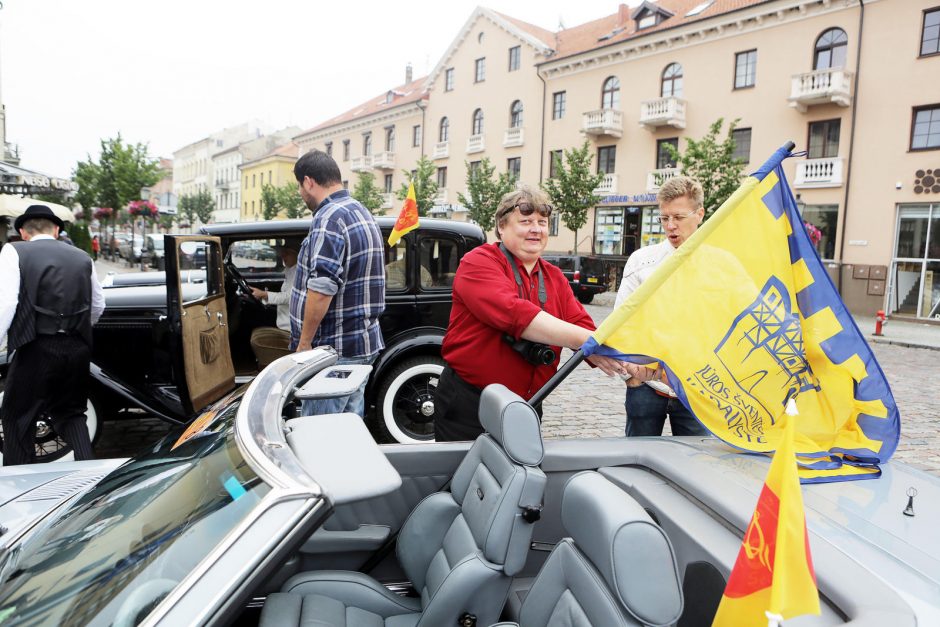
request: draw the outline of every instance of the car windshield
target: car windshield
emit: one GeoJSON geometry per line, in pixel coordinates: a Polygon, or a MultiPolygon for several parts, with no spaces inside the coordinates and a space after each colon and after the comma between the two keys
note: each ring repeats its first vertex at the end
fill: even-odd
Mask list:
{"type": "Polygon", "coordinates": [[[162,237],[160,238],[154,238],[152,239],[154,248],[158,250],[163,250],[164,248],[164,241],[162,237]]]}
{"type": "Polygon", "coordinates": [[[206,426],[200,431],[171,434],[146,454],[121,466],[73,503],[62,514],[47,521],[7,555],[3,568],[0,590],[0,623],[83,625],[137,624],[241,522],[245,520],[271,487],[261,481],[241,456],[234,439],[234,418],[238,403],[231,403],[216,415],[211,409],[201,418],[206,426]]]}

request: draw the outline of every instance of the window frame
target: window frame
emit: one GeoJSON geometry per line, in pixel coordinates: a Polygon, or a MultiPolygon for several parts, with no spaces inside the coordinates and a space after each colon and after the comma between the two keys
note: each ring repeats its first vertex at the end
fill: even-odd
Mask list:
{"type": "Polygon", "coordinates": [[[412,130],[412,147],[420,147],[422,138],[422,125],[413,125],[412,130]]]}
{"type": "Polygon", "coordinates": [[[558,173],[555,169],[555,156],[557,155],[559,159],[559,164],[563,167],[563,149],[558,149],[556,150],[550,150],[548,154],[549,158],[549,169],[548,167],[549,178],[552,179],[556,178],[558,173]]]}
{"type": "MultiPolygon", "coordinates": [[[[746,158],[737,156],[733,153],[732,158],[743,158],[745,164],[750,163],[750,158],[753,136],[753,127],[744,127],[742,128],[735,128],[732,132],[732,140],[735,133],[743,133],[744,131],[748,131],[748,140],[747,149],[748,147],[746,158]]],[[[735,142],[735,151],[737,151],[738,145],[737,139],[735,142]]],[[[841,128],[840,130],[840,140],[841,138],[841,128]]]]}
{"type": "Polygon", "coordinates": [[[564,118],[566,113],[566,89],[558,92],[554,92],[552,96],[552,120],[556,120],[564,118]],[[560,107],[556,105],[560,103],[560,107]]]}
{"type": "Polygon", "coordinates": [[[383,183],[384,193],[388,194],[393,192],[394,184],[393,178],[394,174],[385,174],[383,183]]]}
{"type": "Polygon", "coordinates": [[[940,17],[940,5],[929,8],[923,10],[921,34],[918,50],[918,58],[922,58],[940,55],[940,39],[938,39],[937,48],[934,52],[923,53],[924,37],[926,29],[926,22],[928,14],[937,13],[940,17]]]}
{"type": "Polygon", "coordinates": [[[521,67],[521,45],[517,45],[509,48],[508,71],[511,72],[518,71],[521,67]]]}
{"type": "Polygon", "coordinates": [[[445,69],[444,91],[449,92],[454,90],[454,68],[450,67],[445,69]]]}
{"type": "Polygon", "coordinates": [[[606,109],[619,110],[620,98],[620,81],[618,76],[611,75],[606,78],[602,84],[602,89],[601,110],[606,109]],[[605,105],[609,93],[610,95],[611,104],[609,107],[605,105]],[[611,81],[615,82],[609,90],[607,86],[611,81]]]}
{"type": "MultiPolygon", "coordinates": [[[[735,52],[732,82],[733,90],[739,90],[755,88],[756,84],[757,48],[735,52]],[[749,53],[754,53],[753,72],[751,75],[752,80],[749,84],[737,85],[738,75],[738,61],[742,56],[751,54],[749,53]]],[[[745,67],[747,67],[747,63],[745,60],[745,67]]],[[[744,77],[748,77],[746,73],[744,77]]]]}
{"type": "Polygon", "coordinates": [[[439,122],[439,135],[438,142],[440,143],[449,142],[449,120],[448,116],[443,116],[439,122]]]}
{"type": "Polygon", "coordinates": [[[477,108],[472,112],[471,127],[471,136],[482,135],[484,131],[484,116],[482,108],[477,108]]]}
{"type": "Polygon", "coordinates": [[[362,134],[362,156],[364,157],[372,155],[373,145],[372,140],[372,136],[371,132],[367,132],[362,134]]]}
{"type": "Polygon", "coordinates": [[[510,107],[510,121],[509,128],[521,128],[523,123],[523,115],[524,107],[521,100],[519,99],[513,101],[510,107]]]}
{"type": "MultiPolygon", "coordinates": [[[[807,153],[807,159],[833,159],[838,158],[839,146],[838,144],[834,156],[819,156],[811,157],[810,154],[811,147],[812,127],[815,125],[839,123],[839,143],[841,146],[841,118],[830,118],[819,120],[809,121],[807,124],[807,139],[806,143],[807,153]]],[[[824,146],[828,146],[828,139],[826,139],[824,146]]],[[[828,130],[827,129],[826,137],[828,138],[828,130]]]]}
{"type": "Polygon", "coordinates": [[[486,70],[485,63],[486,57],[481,57],[474,60],[475,67],[474,74],[474,84],[485,82],[486,76],[486,70]]]}
{"type": "Polygon", "coordinates": [[[832,52],[838,45],[830,45],[826,48],[819,49],[819,43],[823,36],[832,31],[839,30],[845,37],[845,43],[840,45],[845,46],[845,61],[848,62],[848,36],[845,30],[837,26],[831,26],[822,31],[814,40],[813,55],[813,71],[832,69],[844,69],[847,65],[835,66],[832,65],[832,52]],[[821,50],[830,52],[829,65],[825,68],[817,68],[818,56],[821,50]]]}
{"type": "Polygon", "coordinates": [[[521,157],[511,157],[507,159],[507,172],[510,176],[514,177],[514,180],[519,180],[521,177],[521,157]],[[517,166],[516,169],[515,175],[513,171],[513,166],[517,166]]]}
{"type": "Polygon", "coordinates": [[[666,144],[673,145],[678,151],[679,143],[679,136],[674,137],[656,139],[656,170],[659,170],[669,168],[676,168],[677,164],[671,164],[663,165],[660,159],[664,154],[661,147],[666,144]]]}
{"type": "Polygon", "coordinates": [[[932,104],[913,107],[912,108],[909,143],[909,152],[920,152],[940,150],[940,144],[933,146],[926,146],[922,148],[917,148],[913,147],[914,133],[917,114],[921,111],[935,110],[940,114],[940,102],[932,104]]]}
{"type": "Polygon", "coordinates": [[[675,62],[670,62],[663,70],[661,74],[661,88],[660,90],[661,98],[682,98],[684,71],[681,63],[675,62]],[[674,67],[678,68],[678,74],[668,77],[666,75],[669,70],[674,67]],[[668,95],[664,94],[667,81],[669,81],[671,93],[668,95]],[[678,80],[678,93],[676,93],[676,83],[678,80]]]}
{"type": "Polygon", "coordinates": [[[435,180],[437,184],[439,189],[447,189],[447,166],[442,166],[437,168],[435,180]]]}
{"type": "Polygon", "coordinates": [[[612,174],[616,173],[616,144],[612,145],[604,146],[597,146],[597,162],[596,173],[601,174],[612,174]],[[606,160],[608,165],[612,164],[613,168],[602,170],[601,167],[602,160],[601,158],[602,152],[606,155],[612,155],[612,157],[606,160]]]}
{"type": "Polygon", "coordinates": [[[333,143],[334,142],[330,141],[325,143],[325,151],[328,156],[332,157],[333,151],[333,143]]]}
{"type": "Polygon", "coordinates": [[[350,139],[343,139],[343,161],[348,161],[350,158],[350,139]]]}
{"type": "Polygon", "coordinates": [[[385,129],[385,151],[388,152],[394,153],[396,149],[396,135],[394,126],[390,126],[385,129]]]}

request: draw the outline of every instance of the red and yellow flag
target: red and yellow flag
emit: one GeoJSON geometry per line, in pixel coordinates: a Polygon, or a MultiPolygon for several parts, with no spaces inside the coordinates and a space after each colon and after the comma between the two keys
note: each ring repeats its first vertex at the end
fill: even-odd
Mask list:
{"type": "Polygon", "coordinates": [[[389,246],[394,247],[405,234],[419,227],[419,217],[414,186],[411,182],[403,206],[392,231],[389,236],[388,241],[389,246]]]}
{"type": "Polygon", "coordinates": [[[796,404],[791,399],[788,406],[783,438],[773,457],[766,479],[713,623],[713,627],[764,625],[806,614],[820,614],[819,599],[809,545],[794,446],[796,404]]]}

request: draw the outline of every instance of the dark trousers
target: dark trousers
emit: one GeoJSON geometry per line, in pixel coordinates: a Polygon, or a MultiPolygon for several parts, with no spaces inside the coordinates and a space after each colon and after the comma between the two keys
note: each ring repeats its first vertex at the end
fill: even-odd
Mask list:
{"type": "Polygon", "coordinates": [[[86,422],[87,392],[89,376],[90,349],[79,336],[59,335],[43,335],[16,350],[6,378],[3,403],[0,412],[3,430],[3,466],[33,463],[35,456],[35,422],[42,416],[47,416],[54,431],[73,448],[76,460],[93,459],[93,454],[86,422]]]}
{"type": "Polygon", "coordinates": [[[687,408],[677,398],[667,397],[659,394],[646,384],[627,388],[625,404],[627,419],[625,432],[627,437],[648,436],[661,436],[667,415],[670,421],[672,434],[677,436],[692,435],[708,435],[708,432],[687,408]]]}
{"type": "MultiPolygon", "coordinates": [[[[434,419],[435,431],[435,440],[439,442],[450,441],[472,441],[484,432],[479,419],[479,410],[481,390],[463,380],[448,366],[442,371],[434,397],[435,407],[434,419]]],[[[540,404],[535,408],[540,419],[542,415],[542,406],[540,404]]]]}

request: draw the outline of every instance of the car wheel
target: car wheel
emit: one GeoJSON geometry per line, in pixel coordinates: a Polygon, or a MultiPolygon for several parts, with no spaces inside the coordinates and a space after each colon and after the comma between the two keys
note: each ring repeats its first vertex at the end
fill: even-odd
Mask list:
{"type": "MultiPolygon", "coordinates": [[[[59,436],[53,430],[49,420],[42,415],[37,422],[35,441],[35,459],[36,463],[56,461],[67,456],[71,460],[72,448],[59,436]]],[[[95,401],[89,396],[86,412],[86,422],[92,444],[96,442],[100,433],[100,413],[95,401]]],[[[4,395],[2,382],[0,385],[0,405],[2,405],[4,395]]],[[[0,438],[4,437],[1,423],[0,425],[0,438]]]]}
{"type": "Polygon", "coordinates": [[[585,294],[579,294],[577,297],[579,301],[583,304],[589,304],[593,301],[594,295],[593,293],[587,293],[585,294]]]}
{"type": "Polygon", "coordinates": [[[440,375],[445,365],[444,360],[439,357],[428,355],[405,360],[390,370],[379,387],[376,402],[377,421],[381,432],[393,442],[404,443],[416,443],[434,441],[434,398],[440,375]]]}

